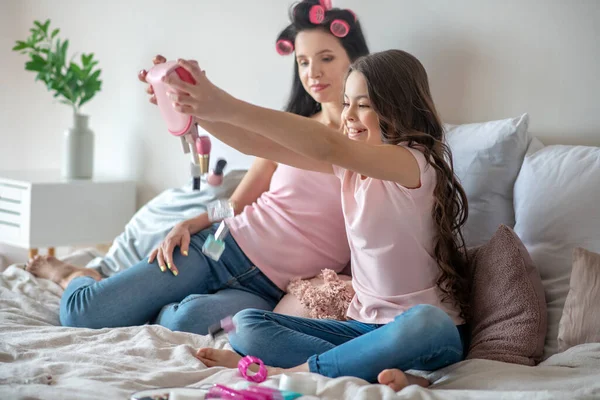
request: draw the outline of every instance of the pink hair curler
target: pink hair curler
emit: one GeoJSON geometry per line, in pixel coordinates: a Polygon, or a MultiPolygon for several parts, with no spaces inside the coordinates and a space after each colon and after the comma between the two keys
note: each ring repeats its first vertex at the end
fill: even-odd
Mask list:
{"type": "Polygon", "coordinates": [[[331,10],[332,8],[332,0],[319,0],[320,5],[326,10],[331,10]]]}
{"type": "Polygon", "coordinates": [[[251,382],[260,383],[266,380],[267,376],[267,370],[262,360],[256,357],[252,356],[244,356],[238,363],[238,369],[242,376],[247,380],[251,382]],[[248,375],[248,368],[253,364],[259,364],[259,370],[256,374],[252,375],[248,375]]]}
{"type": "Polygon", "coordinates": [[[276,49],[279,55],[287,55],[291,54],[294,50],[294,44],[289,40],[285,39],[281,39],[276,42],[276,49]]]}
{"type": "Polygon", "coordinates": [[[335,19],[337,20],[332,21],[330,26],[330,30],[333,35],[339,38],[343,38],[344,37],[349,33],[350,29],[350,28],[349,24],[345,21],[340,19],[335,19]]]}
{"type": "Polygon", "coordinates": [[[164,63],[154,65],[148,72],[146,76],[146,80],[152,87],[156,96],[158,106],[163,118],[167,125],[167,130],[173,135],[181,138],[184,153],[191,153],[191,159],[190,168],[193,179],[193,190],[200,190],[200,177],[208,172],[209,157],[211,148],[210,138],[206,136],[199,137],[198,133],[198,129],[193,116],[181,113],[175,110],[170,99],[168,93],[172,88],[161,79],[175,72],[182,81],[193,84],[196,83],[190,72],[182,67],[175,61],[169,61],[164,63]]]}
{"type": "Polygon", "coordinates": [[[325,17],[325,13],[326,11],[324,7],[320,5],[314,5],[310,8],[309,13],[309,21],[313,24],[318,25],[322,23],[324,21],[325,17]]]}
{"type": "Polygon", "coordinates": [[[351,10],[350,9],[346,9],[347,12],[351,13],[353,17],[355,22],[357,21],[357,17],[355,13],[351,10]]]}

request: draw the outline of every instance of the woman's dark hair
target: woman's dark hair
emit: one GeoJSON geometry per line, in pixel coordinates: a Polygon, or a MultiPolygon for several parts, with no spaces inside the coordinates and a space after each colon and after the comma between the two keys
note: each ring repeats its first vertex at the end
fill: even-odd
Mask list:
{"type": "MultiPolygon", "coordinates": [[[[330,23],[339,18],[349,24],[350,29],[348,34],[344,37],[338,39],[345,50],[351,62],[353,62],[360,57],[370,53],[359,22],[355,20],[354,14],[348,10],[337,8],[333,8],[325,12],[325,17],[322,23],[317,25],[310,22],[309,13],[311,7],[320,4],[318,0],[304,0],[293,5],[290,11],[290,16],[291,24],[280,33],[277,40],[287,40],[295,44],[296,35],[303,31],[320,29],[331,34],[330,29],[330,23]]],[[[305,90],[299,77],[298,63],[294,62],[294,74],[292,88],[285,110],[285,111],[308,117],[309,117],[320,111],[320,104],[316,102],[312,96],[305,90]]]]}
{"type": "Polygon", "coordinates": [[[440,274],[436,283],[443,294],[443,300],[455,303],[461,311],[461,316],[467,320],[470,316],[469,298],[470,289],[465,242],[461,230],[467,219],[468,213],[467,197],[454,172],[451,151],[445,142],[444,129],[431,96],[426,70],[417,58],[406,52],[398,50],[389,50],[363,57],[354,62],[349,71],[362,72],[366,81],[371,105],[379,116],[382,139],[383,143],[394,144],[403,143],[422,151],[430,166],[435,169],[437,182],[434,191],[434,200],[432,215],[436,231],[433,248],[434,256],[440,269],[440,274]]]}

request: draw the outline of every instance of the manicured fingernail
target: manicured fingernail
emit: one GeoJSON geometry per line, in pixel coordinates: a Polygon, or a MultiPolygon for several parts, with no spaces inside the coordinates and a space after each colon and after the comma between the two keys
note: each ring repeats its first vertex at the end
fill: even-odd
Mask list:
{"type": "Polygon", "coordinates": [[[169,270],[172,270],[172,265],[169,263],[167,263],[167,266],[169,270]]]}
{"type": "Polygon", "coordinates": [[[161,271],[161,272],[165,272],[166,270],[165,266],[164,265],[160,265],[159,267],[161,271]]]}
{"type": "Polygon", "coordinates": [[[183,255],[186,256],[188,256],[188,252],[187,251],[183,251],[183,255]]]}
{"type": "Polygon", "coordinates": [[[178,271],[177,269],[173,269],[172,272],[174,276],[178,276],[178,271]]]}

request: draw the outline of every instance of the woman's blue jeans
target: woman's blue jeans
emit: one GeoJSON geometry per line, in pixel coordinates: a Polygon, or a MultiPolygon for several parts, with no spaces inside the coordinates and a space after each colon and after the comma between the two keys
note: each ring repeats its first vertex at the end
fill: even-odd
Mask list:
{"type": "Polygon", "coordinates": [[[63,326],[95,328],[133,326],[148,323],[159,324],[172,330],[190,332],[204,335],[208,333],[208,328],[225,317],[247,308],[272,310],[285,293],[281,290],[264,275],[245,255],[230,234],[225,240],[226,248],[218,262],[207,257],[201,252],[202,245],[210,233],[214,233],[216,226],[192,235],[188,256],[183,256],[177,246],[174,252],[174,261],[180,273],[176,277],[169,271],[161,272],[156,261],[149,264],[146,259],[122,272],[98,282],[90,277],[79,277],[70,282],[62,297],[60,307],[60,321],[63,326]]]}

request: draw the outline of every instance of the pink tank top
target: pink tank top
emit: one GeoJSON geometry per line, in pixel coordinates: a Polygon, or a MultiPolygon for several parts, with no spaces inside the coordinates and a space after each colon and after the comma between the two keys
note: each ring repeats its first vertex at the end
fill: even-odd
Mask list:
{"type": "Polygon", "coordinates": [[[435,229],[432,215],[433,193],[436,183],[436,173],[433,167],[427,164],[424,156],[420,151],[406,147],[415,156],[421,171],[421,187],[414,189],[408,189],[396,183],[371,178],[361,179],[360,174],[334,166],[335,173],[342,182],[342,204],[351,251],[352,281],[356,293],[348,309],[347,316],[355,320],[366,323],[383,324],[390,322],[399,314],[418,304],[428,304],[436,306],[447,312],[457,325],[463,323],[456,308],[451,304],[441,302],[441,293],[435,284],[440,271],[433,255],[433,248],[435,229]]]}
{"type": "Polygon", "coordinates": [[[284,291],[292,278],[310,278],[319,274],[322,269],[331,269],[339,273],[349,262],[350,253],[341,205],[341,197],[339,179],[330,174],[307,171],[279,164],[272,178],[269,191],[262,194],[256,202],[244,208],[243,212],[227,221],[230,227],[230,233],[247,256],[266,276],[284,291]]]}

